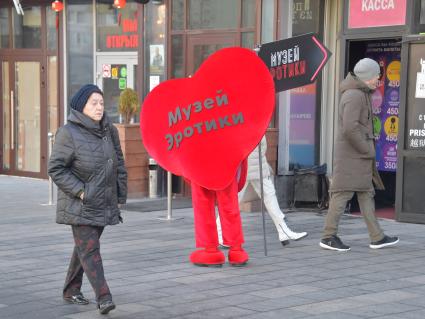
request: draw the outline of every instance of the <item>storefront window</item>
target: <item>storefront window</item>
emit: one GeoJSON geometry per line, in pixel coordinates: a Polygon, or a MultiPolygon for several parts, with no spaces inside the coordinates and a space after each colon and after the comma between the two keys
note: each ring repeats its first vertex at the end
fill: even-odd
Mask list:
{"type": "Polygon", "coordinates": [[[253,49],[255,45],[254,41],[255,37],[254,32],[244,32],[246,33],[242,33],[241,44],[242,47],[249,48],[253,49]]]}
{"type": "Polygon", "coordinates": [[[242,27],[255,27],[255,0],[242,0],[242,27]]]}
{"type": "Polygon", "coordinates": [[[145,65],[147,69],[145,82],[146,84],[146,88],[145,92],[149,92],[157,85],[165,79],[165,67],[166,63],[165,56],[165,28],[166,22],[165,9],[165,5],[157,5],[150,2],[148,5],[145,5],[145,28],[144,37],[145,41],[144,45],[145,51],[144,58],[145,56],[145,65]]]}
{"type": "Polygon", "coordinates": [[[181,78],[185,76],[184,69],[184,57],[183,36],[181,35],[173,35],[171,39],[171,77],[174,78],[181,78]]]}
{"type": "Polygon", "coordinates": [[[239,14],[238,9],[238,0],[189,0],[188,4],[189,6],[189,29],[221,29],[238,28],[238,18],[239,14]]]}
{"type": "Polygon", "coordinates": [[[109,4],[103,3],[96,3],[96,20],[97,42],[97,51],[137,51],[138,45],[138,18],[137,3],[128,1],[125,7],[121,9],[117,9],[109,4]]]}
{"type": "Polygon", "coordinates": [[[13,20],[14,48],[41,48],[41,8],[38,6],[27,6],[23,7],[24,15],[18,15],[14,9],[13,12],[13,20]]]}
{"type": "Polygon", "coordinates": [[[9,46],[9,12],[8,8],[0,8],[0,48],[8,48],[9,46]]]}
{"type": "Polygon", "coordinates": [[[79,88],[84,84],[89,83],[93,83],[93,32],[89,31],[93,29],[93,4],[81,4],[81,1],[77,0],[68,0],[67,10],[66,14],[67,18],[67,56],[68,66],[67,70],[68,74],[68,99],[69,101],[79,88]]]}
{"type": "Polygon", "coordinates": [[[261,43],[265,43],[272,42],[274,39],[274,0],[263,0],[262,3],[262,7],[261,30],[261,43]]]}
{"type": "Polygon", "coordinates": [[[56,17],[56,13],[52,10],[48,8],[47,8],[46,12],[47,22],[47,48],[50,50],[56,50],[57,48],[57,38],[56,17]]]}
{"type": "Polygon", "coordinates": [[[58,93],[58,64],[56,56],[49,56],[48,59],[47,70],[48,88],[47,93],[48,93],[47,97],[47,101],[48,117],[47,115],[48,122],[48,126],[47,128],[48,132],[55,133],[58,127],[59,119],[58,93]]]}
{"type": "Polygon", "coordinates": [[[2,165],[3,169],[10,169],[10,151],[11,147],[10,138],[10,121],[8,120],[10,117],[10,107],[8,107],[10,104],[10,96],[9,91],[10,93],[9,80],[10,80],[9,73],[9,62],[2,62],[1,83],[0,85],[3,93],[1,99],[3,107],[3,123],[1,123],[3,131],[3,161],[2,165]]]}
{"type": "Polygon", "coordinates": [[[292,31],[292,35],[295,36],[312,32],[316,33],[320,33],[320,22],[322,18],[320,13],[323,5],[323,1],[297,0],[293,0],[293,10],[292,31]]]}
{"type": "Polygon", "coordinates": [[[425,0],[421,0],[421,7],[420,20],[420,24],[425,25],[425,0]]]}
{"type": "Polygon", "coordinates": [[[172,3],[172,30],[183,30],[184,28],[184,0],[173,0],[172,3]]]}
{"type": "MultiPolygon", "coordinates": [[[[290,106],[289,115],[289,170],[296,168],[308,167],[319,164],[320,118],[320,101],[321,81],[320,77],[315,83],[294,89],[289,91],[289,102],[290,106]]],[[[293,0],[292,35],[295,36],[312,32],[317,34],[320,40],[322,31],[320,28],[322,25],[324,1],[293,0]]]]}

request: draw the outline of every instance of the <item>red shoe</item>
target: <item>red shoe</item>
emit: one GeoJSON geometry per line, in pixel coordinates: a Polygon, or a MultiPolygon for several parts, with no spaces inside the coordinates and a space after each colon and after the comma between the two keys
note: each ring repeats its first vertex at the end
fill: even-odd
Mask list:
{"type": "Polygon", "coordinates": [[[191,262],[195,265],[199,266],[220,267],[224,264],[225,260],[225,255],[216,247],[208,247],[210,248],[206,248],[203,250],[197,250],[191,253],[190,258],[190,262],[191,262]]]}
{"type": "Polygon", "coordinates": [[[246,265],[249,259],[249,256],[240,245],[238,246],[232,246],[229,251],[228,256],[229,263],[233,266],[242,266],[246,265]]]}

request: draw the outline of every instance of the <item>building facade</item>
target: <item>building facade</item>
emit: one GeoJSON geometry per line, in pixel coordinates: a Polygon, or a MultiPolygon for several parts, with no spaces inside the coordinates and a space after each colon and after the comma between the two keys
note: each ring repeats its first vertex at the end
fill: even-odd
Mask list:
{"type": "MultiPolygon", "coordinates": [[[[395,168],[394,155],[397,138],[397,89],[403,84],[398,81],[400,40],[403,36],[425,32],[425,0],[344,0],[150,0],[63,0],[63,11],[56,12],[51,9],[52,0],[19,0],[25,15],[19,15],[11,0],[0,2],[0,22],[1,124],[0,174],[47,178],[48,132],[54,133],[66,120],[69,100],[82,84],[95,83],[104,90],[106,111],[116,123],[121,121],[117,108],[119,94],[126,87],[134,88],[142,99],[157,85],[164,80],[190,76],[209,55],[221,48],[232,46],[252,48],[267,42],[313,32],[333,53],[321,76],[314,84],[276,94],[276,110],[267,133],[271,147],[267,155],[278,176],[277,185],[282,204],[288,201],[290,180],[293,170],[326,163],[331,174],[334,131],[337,116],[338,84],[359,58],[369,56],[378,60],[384,71],[392,73],[381,81],[380,95],[374,96],[376,131],[389,132],[377,141],[381,158],[376,159],[388,183],[395,184],[395,168]],[[388,94],[393,100],[386,102],[388,94]]],[[[391,194],[383,194],[391,201],[391,194]]],[[[184,193],[184,186],[179,192],[184,193]]]]}

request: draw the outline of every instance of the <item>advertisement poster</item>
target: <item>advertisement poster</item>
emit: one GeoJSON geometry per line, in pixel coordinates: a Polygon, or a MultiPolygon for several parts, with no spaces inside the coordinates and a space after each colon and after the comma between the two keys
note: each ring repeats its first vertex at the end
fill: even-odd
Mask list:
{"type": "Polygon", "coordinates": [[[290,90],[290,120],[289,143],[290,165],[295,165],[301,167],[306,167],[314,165],[314,161],[315,147],[316,143],[315,139],[316,121],[316,83],[290,90]]]}
{"type": "Polygon", "coordinates": [[[164,70],[164,46],[162,45],[151,45],[149,46],[150,50],[150,73],[153,74],[162,74],[164,70]]]}
{"type": "Polygon", "coordinates": [[[376,163],[378,170],[383,171],[395,172],[397,168],[397,143],[399,124],[400,86],[401,48],[399,43],[389,41],[369,42],[366,51],[366,56],[373,59],[378,62],[381,68],[381,76],[379,84],[372,97],[373,124],[376,143],[376,163]]]}

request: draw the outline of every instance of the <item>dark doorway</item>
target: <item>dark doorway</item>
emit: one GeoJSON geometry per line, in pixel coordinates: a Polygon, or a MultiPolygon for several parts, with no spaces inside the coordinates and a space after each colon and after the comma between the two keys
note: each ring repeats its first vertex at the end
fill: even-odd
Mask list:
{"type": "MultiPolygon", "coordinates": [[[[368,40],[353,40],[347,42],[345,74],[352,71],[358,60],[367,57],[373,59],[378,62],[381,68],[381,74],[380,83],[377,89],[372,96],[372,106],[374,129],[376,148],[376,162],[378,170],[385,186],[385,190],[381,191],[376,191],[375,201],[377,209],[388,208],[393,208],[395,204],[395,190],[396,180],[397,158],[398,120],[398,113],[400,102],[400,78],[401,56],[401,38],[392,38],[390,39],[368,40]]],[[[350,204],[352,212],[359,211],[357,200],[354,197],[350,204]]]]}

